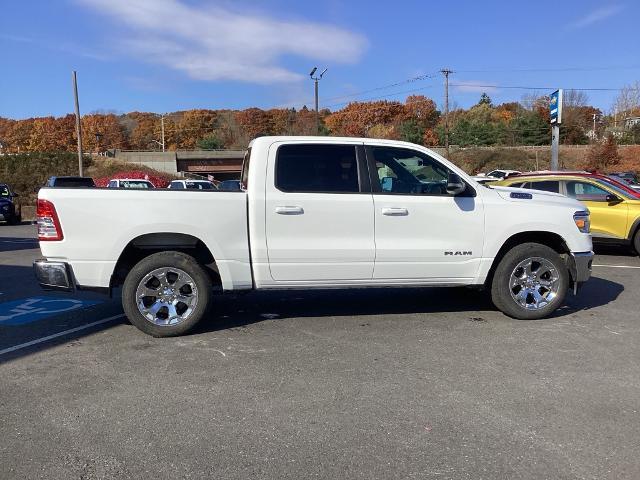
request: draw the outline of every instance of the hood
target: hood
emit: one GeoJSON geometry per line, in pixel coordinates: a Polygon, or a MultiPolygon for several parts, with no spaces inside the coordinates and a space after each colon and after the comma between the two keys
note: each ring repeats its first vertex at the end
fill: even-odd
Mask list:
{"type": "Polygon", "coordinates": [[[499,186],[488,186],[504,200],[516,203],[558,205],[569,207],[572,206],[577,210],[588,210],[586,206],[577,200],[570,198],[558,193],[529,189],[499,186]]]}

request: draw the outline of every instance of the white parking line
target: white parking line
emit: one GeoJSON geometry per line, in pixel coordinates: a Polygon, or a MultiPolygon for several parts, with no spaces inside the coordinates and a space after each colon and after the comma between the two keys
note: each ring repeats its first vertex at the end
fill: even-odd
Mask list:
{"type": "Polygon", "coordinates": [[[12,352],[54,339],[68,334],[76,332],[120,318],[124,317],[124,314],[119,314],[97,321],[50,335],[21,344],[17,345],[1,350],[0,351],[0,355],[12,352]]]}
{"type": "Polygon", "coordinates": [[[635,266],[617,265],[613,265],[599,264],[595,265],[594,263],[593,267],[598,267],[617,268],[621,268],[636,269],[640,269],[640,266],[635,266]]]}

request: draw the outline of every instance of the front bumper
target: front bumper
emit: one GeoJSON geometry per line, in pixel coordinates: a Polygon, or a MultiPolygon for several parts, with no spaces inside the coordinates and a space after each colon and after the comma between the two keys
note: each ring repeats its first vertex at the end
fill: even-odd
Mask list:
{"type": "Polygon", "coordinates": [[[590,278],[592,270],[592,265],[594,253],[591,251],[587,252],[570,252],[568,259],[567,264],[574,286],[574,291],[580,283],[584,283],[590,278]]]}
{"type": "Polygon", "coordinates": [[[45,259],[35,260],[33,264],[35,275],[41,288],[45,290],[58,290],[70,292],[75,289],[71,268],[67,263],[50,261],[45,259]]]}

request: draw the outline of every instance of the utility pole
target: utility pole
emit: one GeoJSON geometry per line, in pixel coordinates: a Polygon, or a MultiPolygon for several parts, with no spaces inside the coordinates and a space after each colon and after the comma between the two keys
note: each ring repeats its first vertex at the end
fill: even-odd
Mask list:
{"type": "Polygon", "coordinates": [[[161,138],[162,152],[165,152],[165,139],[164,120],[164,114],[161,114],[161,138]]]}
{"type": "Polygon", "coordinates": [[[450,155],[449,146],[449,125],[448,121],[449,111],[449,75],[454,72],[446,68],[441,70],[441,72],[445,78],[445,116],[444,121],[445,139],[445,143],[446,155],[448,159],[450,155]]]}
{"type": "Polygon", "coordinates": [[[323,77],[327,70],[327,67],[321,72],[319,76],[314,76],[317,70],[317,67],[313,67],[312,71],[309,73],[310,77],[314,82],[315,109],[316,115],[316,133],[318,136],[320,132],[319,105],[319,95],[318,91],[319,87],[319,82],[323,77]]]}
{"type": "Polygon", "coordinates": [[[75,105],[76,129],[77,141],[78,163],[79,167],[79,176],[83,177],[83,160],[82,137],[81,120],[80,116],[78,95],[77,84],[77,78],[76,71],[72,71],[72,80],[74,97],[75,105]]]}

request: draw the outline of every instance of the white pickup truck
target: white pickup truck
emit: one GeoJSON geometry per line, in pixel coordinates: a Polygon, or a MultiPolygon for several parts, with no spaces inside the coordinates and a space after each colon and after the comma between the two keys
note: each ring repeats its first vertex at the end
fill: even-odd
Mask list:
{"type": "Polygon", "coordinates": [[[205,316],[216,288],[225,292],[255,289],[292,289],[427,286],[486,286],[496,307],[513,318],[530,319],[545,317],[562,305],[567,290],[589,279],[593,254],[588,211],[580,202],[549,192],[482,186],[440,155],[415,144],[387,140],[317,137],[262,137],[252,141],[244,159],[241,191],[74,189],[42,188],[38,194],[37,219],[40,245],[44,258],[33,266],[43,289],[100,289],[107,292],[122,285],[122,304],[128,319],[141,330],[156,337],[184,334],[205,316]]]}

